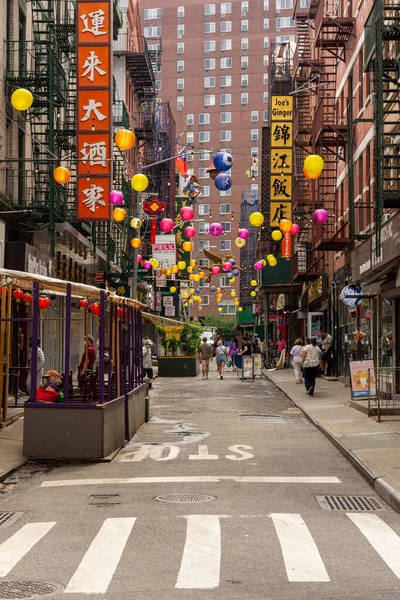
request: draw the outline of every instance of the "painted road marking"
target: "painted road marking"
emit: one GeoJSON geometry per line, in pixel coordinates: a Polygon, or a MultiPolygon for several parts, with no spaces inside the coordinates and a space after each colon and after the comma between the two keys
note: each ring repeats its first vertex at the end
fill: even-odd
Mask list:
{"type": "Polygon", "coordinates": [[[178,476],[176,477],[148,477],[126,478],[92,479],[55,480],[42,482],[41,487],[45,488],[75,486],[98,485],[148,484],[153,483],[218,483],[222,481],[233,481],[241,483],[282,483],[299,484],[303,483],[316,484],[334,484],[343,483],[336,477],[301,477],[279,476],[178,476]]]}
{"type": "Polygon", "coordinates": [[[136,519],[137,518],[110,518],[106,519],[82,560],[76,571],[65,589],[65,593],[103,594],[107,592],[108,587],[116,570],[122,554],[136,519]]]}
{"type": "Polygon", "coordinates": [[[196,455],[189,455],[189,460],[218,460],[218,455],[214,454],[209,454],[207,445],[199,445],[198,448],[198,454],[196,455]]]}
{"type": "MultiPolygon", "coordinates": [[[[133,446],[128,445],[125,449],[121,450],[114,460],[116,462],[139,462],[147,458],[150,458],[157,461],[163,461],[176,459],[180,454],[181,446],[165,444],[154,446],[148,444],[136,447],[133,451],[125,451],[133,446]],[[164,452],[165,447],[169,452],[164,452]]],[[[227,454],[224,458],[232,461],[247,460],[254,457],[255,455],[245,450],[254,450],[251,446],[239,444],[228,447],[228,450],[236,454],[227,454]]],[[[209,453],[207,445],[198,445],[198,454],[189,454],[189,460],[217,460],[221,458],[216,454],[209,453]]]]}
{"type": "Polygon", "coordinates": [[[20,529],[6,541],[0,545],[0,577],[6,576],[16,565],[54,526],[57,522],[41,522],[39,523],[29,523],[25,525],[20,529]]]}
{"type": "Polygon", "coordinates": [[[289,582],[326,582],[331,581],[329,577],[317,547],[307,526],[299,514],[280,514],[276,513],[271,515],[281,547],[287,574],[289,582]]]}
{"type": "Polygon", "coordinates": [[[187,519],[187,529],[186,538],[182,561],[176,585],[175,588],[192,589],[209,589],[218,587],[220,578],[221,544],[221,540],[220,521],[218,516],[214,515],[192,515],[184,517],[187,519]]]}
{"type": "Polygon", "coordinates": [[[369,514],[357,514],[345,513],[351,519],[388,566],[399,579],[400,577],[400,537],[381,519],[377,515],[369,514]]]}

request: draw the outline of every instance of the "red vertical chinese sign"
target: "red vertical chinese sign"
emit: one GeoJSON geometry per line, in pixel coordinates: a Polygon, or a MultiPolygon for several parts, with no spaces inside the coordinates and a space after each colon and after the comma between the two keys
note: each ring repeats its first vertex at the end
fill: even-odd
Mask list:
{"type": "Polygon", "coordinates": [[[111,216],[109,198],[112,181],[112,154],[113,150],[112,127],[112,0],[77,0],[77,175],[77,220],[102,221],[109,220],[111,216]]]}

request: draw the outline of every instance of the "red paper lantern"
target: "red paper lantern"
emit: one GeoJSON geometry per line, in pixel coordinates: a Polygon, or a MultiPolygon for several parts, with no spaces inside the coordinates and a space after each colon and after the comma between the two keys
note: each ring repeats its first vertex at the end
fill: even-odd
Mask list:
{"type": "Polygon", "coordinates": [[[17,301],[15,302],[20,303],[22,298],[23,298],[24,292],[20,289],[18,288],[13,291],[13,298],[17,301]]]}
{"type": "Polygon", "coordinates": [[[25,292],[22,297],[22,299],[26,306],[29,306],[33,299],[33,297],[29,292],[25,292]]]}
{"type": "Polygon", "coordinates": [[[85,298],[84,298],[79,301],[79,306],[81,310],[87,310],[89,307],[89,303],[87,299],[85,298]]]}
{"type": "Polygon", "coordinates": [[[101,311],[101,307],[99,302],[95,302],[90,306],[90,310],[95,316],[99,316],[101,311]]]}
{"type": "Polygon", "coordinates": [[[121,318],[123,315],[123,310],[119,305],[117,308],[117,317],[121,318]]]}
{"type": "Polygon", "coordinates": [[[45,310],[49,307],[51,303],[50,299],[46,296],[40,296],[38,302],[38,303],[40,310],[45,310]]]}

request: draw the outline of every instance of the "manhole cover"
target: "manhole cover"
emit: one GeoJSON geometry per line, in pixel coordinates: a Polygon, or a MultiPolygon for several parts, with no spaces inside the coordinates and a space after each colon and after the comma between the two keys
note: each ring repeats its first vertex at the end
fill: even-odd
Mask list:
{"type": "Polygon", "coordinates": [[[21,512],[7,512],[3,511],[1,512],[0,513],[0,528],[5,528],[9,526],[22,516],[25,513],[21,512]]]}
{"type": "Polygon", "coordinates": [[[173,503],[187,504],[192,503],[198,503],[207,502],[211,501],[215,499],[215,497],[210,495],[192,494],[169,494],[156,497],[156,500],[164,502],[173,503]]]}
{"type": "Polygon", "coordinates": [[[265,415],[239,415],[239,421],[244,422],[256,422],[272,424],[302,423],[307,423],[307,420],[302,416],[289,416],[281,415],[277,416],[265,415]]]}
{"type": "Polygon", "coordinates": [[[60,585],[52,583],[32,581],[9,581],[5,580],[0,582],[0,599],[8,600],[9,599],[29,599],[52,596],[62,592],[64,588],[60,585]]]}
{"type": "Polygon", "coordinates": [[[320,505],[323,510],[331,510],[338,511],[342,510],[349,511],[371,511],[384,510],[384,506],[374,497],[354,496],[316,496],[317,499],[320,505]]]}

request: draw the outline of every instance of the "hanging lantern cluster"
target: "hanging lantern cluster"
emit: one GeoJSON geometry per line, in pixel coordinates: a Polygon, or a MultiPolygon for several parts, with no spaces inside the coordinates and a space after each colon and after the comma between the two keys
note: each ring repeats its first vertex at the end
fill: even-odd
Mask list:
{"type": "Polygon", "coordinates": [[[225,191],[229,190],[232,186],[232,178],[226,172],[231,169],[233,164],[233,160],[232,155],[226,152],[219,152],[214,155],[209,168],[208,167],[208,171],[211,177],[214,181],[215,187],[220,191],[225,191]]]}

